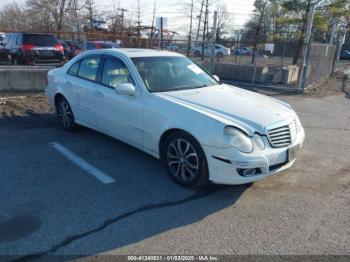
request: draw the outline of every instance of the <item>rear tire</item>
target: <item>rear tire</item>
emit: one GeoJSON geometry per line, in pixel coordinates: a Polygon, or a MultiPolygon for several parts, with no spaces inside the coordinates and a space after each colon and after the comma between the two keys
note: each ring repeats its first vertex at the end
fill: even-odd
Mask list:
{"type": "Polygon", "coordinates": [[[74,117],[73,113],[69,104],[67,100],[62,96],[61,96],[59,97],[58,97],[55,104],[56,106],[56,110],[57,120],[60,127],[66,131],[67,131],[71,132],[76,130],[77,129],[77,125],[75,124],[74,117]]]}
{"type": "Polygon", "coordinates": [[[205,186],[208,182],[208,167],[206,158],[203,149],[194,137],[182,131],[176,131],[166,137],[161,148],[161,159],[171,179],[181,186],[191,188],[197,188],[205,186]]]}

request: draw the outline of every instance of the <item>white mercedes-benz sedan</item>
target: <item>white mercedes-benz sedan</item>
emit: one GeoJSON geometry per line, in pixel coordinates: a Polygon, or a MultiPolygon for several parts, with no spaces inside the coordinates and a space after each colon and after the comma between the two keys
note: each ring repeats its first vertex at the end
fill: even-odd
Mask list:
{"type": "Polygon", "coordinates": [[[296,154],[302,146],[305,136],[303,128],[295,111],[287,104],[281,101],[219,82],[217,77],[211,75],[199,66],[184,56],[173,52],[142,49],[106,49],[85,52],[79,55],[60,68],[50,70],[48,74],[48,85],[46,92],[51,106],[56,109],[59,126],[68,131],[74,130],[78,124],[88,127],[118,139],[138,148],[162,160],[171,178],[180,185],[188,187],[195,187],[203,185],[209,181],[224,184],[242,184],[257,181],[290,167],[295,161],[296,154]]]}

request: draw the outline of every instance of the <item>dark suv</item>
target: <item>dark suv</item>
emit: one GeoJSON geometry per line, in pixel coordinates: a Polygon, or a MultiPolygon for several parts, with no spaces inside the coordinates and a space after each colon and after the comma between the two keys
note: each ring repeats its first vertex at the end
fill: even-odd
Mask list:
{"type": "Polygon", "coordinates": [[[6,55],[12,64],[18,65],[19,64],[62,63],[64,59],[64,51],[63,46],[59,42],[54,36],[49,34],[29,33],[7,33],[3,41],[2,46],[2,53],[6,53],[6,55]]]}

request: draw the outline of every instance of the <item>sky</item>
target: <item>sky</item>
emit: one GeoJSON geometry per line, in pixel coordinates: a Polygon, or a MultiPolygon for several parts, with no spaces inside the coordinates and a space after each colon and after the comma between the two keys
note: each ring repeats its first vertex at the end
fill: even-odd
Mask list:
{"type": "MultiPolygon", "coordinates": [[[[168,27],[167,29],[181,33],[187,30],[189,24],[188,9],[186,11],[186,3],[189,4],[192,0],[156,0],[156,16],[160,16],[167,17],[168,21],[168,27]]],[[[230,15],[230,27],[232,31],[235,29],[240,29],[249,18],[251,13],[252,13],[254,0],[209,0],[210,5],[209,10],[209,18],[210,22],[214,10],[219,6],[226,6],[227,11],[230,15]]],[[[138,0],[94,0],[96,8],[100,11],[106,11],[104,12],[112,11],[114,7],[121,6],[119,7],[128,9],[127,15],[136,14],[138,0]]],[[[142,14],[141,19],[142,25],[151,25],[154,0],[140,0],[141,12],[142,14]]],[[[23,2],[25,0],[0,0],[0,7],[8,3],[15,1],[19,1],[23,2]]],[[[200,2],[202,0],[193,0],[196,3],[200,2]]],[[[199,12],[197,9],[197,15],[199,12]]],[[[194,29],[196,26],[194,23],[194,29]]]]}
{"type": "MultiPolygon", "coordinates": [[[[163,16],[168,18],[168,30],[181,31],[184,27],[188,28],[189,20],[188,16],[189,12],[185,7],[189,5],[192,0],[156,0],[156,16],[163,16]]],[[[226,6],[227,10],[230,14],[231,22],[233,28],[239,28],[248,20],[253,9],[253,4],[254,0],[208,0],[212,3],[209,8],[210,15],[219,6],[226,6]]],[[[127,9],[132,12],[132,11],[136,12],[138,0],[94,0],[97,7],[101,10],[108,10],[119,4],[119,6],[127,9]]],[[[144,25],[151,25],[154,0],[140,0],[141,12],[144,16],[140,19],[144,25]]],[[[199,2],[202,0],[194,0],[194,2],[199,2]]]]}

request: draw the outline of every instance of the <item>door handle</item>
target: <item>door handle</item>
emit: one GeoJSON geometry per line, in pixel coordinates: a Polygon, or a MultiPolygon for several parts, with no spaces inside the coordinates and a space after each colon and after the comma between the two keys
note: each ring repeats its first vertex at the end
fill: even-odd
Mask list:
{"type": "Polygon", "coordinates": [[[66,83],[68,86],[72,86],[72,83],[70,81],[66,81],[66,83]]]}
{"type": "Polygon", "coordinates": [[[100,92],[95,92],[95,96],[101,98],[105,96],[100,92]]]}

